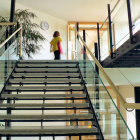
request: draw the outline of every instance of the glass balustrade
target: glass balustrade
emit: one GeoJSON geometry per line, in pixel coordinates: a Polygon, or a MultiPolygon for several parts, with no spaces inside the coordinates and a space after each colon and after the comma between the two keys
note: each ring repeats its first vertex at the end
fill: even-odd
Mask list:
{"type": "Polygon", "coordinates": [[[1,45],[0,52],[0,92],[3,88],[5,83],[9,77],[14,68],[16,64],[16,62],[19,58],[19,56],[17,56],[17,46],[19,45],[18,40],[19,42],[19,38],[17,38],[14,36],[10,41],[2,46],[1,45]]]}
{"type": "Polygon", "coordinates": [[[79,62],[81,73],[86,84],[87,89],[91,99],[93,107],[94,107],[96,115],[98,119],[99,123],[100,126],[105,139],[109,139],[118,140],[118,139],[123,140],[134,139],[134,138],[124,119],[121,114],[119,108],[120,110],[119,104],[117,104],[118,100],[112,96],[110,92],[106,89],[108,88],[109,90],[109,84],[105,86],[102,80],[99,76],[99,74],[95,71],[96,67],[95,63],[94,62],[90,57],[87,50],[86,56],[86,60],[83,59],[84,51],[83,46],[77,39],[77,59],[79,62]]]}

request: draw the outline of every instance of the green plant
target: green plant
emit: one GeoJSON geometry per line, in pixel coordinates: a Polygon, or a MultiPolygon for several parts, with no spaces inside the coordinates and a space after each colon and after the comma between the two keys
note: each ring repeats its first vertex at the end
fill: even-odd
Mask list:
{"type": "MultiPolygon", "coordinates": [[[[37,53],[40,48],[42,47],[41,42],[46,40],[45,37],[38,31],[42,28],[37,24],[32,22],[33,19],[38,17],[32,12],[31,12],[27,9],[24,10],[18,9],[15,12],[14,21],[16,22],[20,22],[18,23],[22,24],[23,30],[22,47],[25,54],[29,57],[31,57],[31,54],[33,54],[37,53]]],[[[4,22],[6,21],[6,18],[2,17],[0,17],[0,20],[4,22]]]]}

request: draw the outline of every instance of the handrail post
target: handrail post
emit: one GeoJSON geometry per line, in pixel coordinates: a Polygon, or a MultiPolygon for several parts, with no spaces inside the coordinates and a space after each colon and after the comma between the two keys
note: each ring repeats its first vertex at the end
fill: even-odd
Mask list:
{"type": "Polygon", "coordinates": [[[101,62],[101,58],[100,49],[100,32],[99,23],[97,23],[97,30],[98,42],[98,57],[99,55],[98,59],[100,63],[101,62]]]}
{"type": "MultiPolygon", "coordinates": [[[[83,50],[83,54],[84,66],[84,75],[86,78],[86,49],[84,45],[83,44],[83,48],[82,52],[83,50]]],[[[87,31],[83,30],[83,39],[85,43],[86,41],[86,32],[87,31]]]]}
{"type": "MultiPolygon", "coordinates": [[[[19,21],[18,23],[17,21],[17,26],[16,31],[20,26],[19,21]]],[[[18,38],[19,34],[18,32],[16,35],[16,38],[18,38]]]]}
{"type": "MultiPolygon", "coordinates": [[[[86,60],[86,49],[84,45],[83,46],[83,60],[86,60]]],[[[86,41],[86,33],[84,29],[83,31],[83,39],[85,43],[86,41]]]]}
{"type": "MultiPolygon", "coordinates": [[[[77,21],[77,32],[79,32],[79,23],[77,21]]],[[[77,39],[79,39],[79,36],[77,34],[77,39]]]]}
{"type": "Polygon", "coordinates": [[[113,43],[112,38],[112,30],[111,23],[112,25],[111,16],[110,4],[108,4],[108,13],[109,27],[109,31],[110,43],[110,47],[111,59],[113,59],[113,44],[112,41],[113,43]]]}
{"type": "MultiPolygon", "coordinates": [[[[15,10],[15,6],[16,0],[11,0],[11,4],[10,15],[10,22],[13,22],[14,20],[15,10]]],[[[10,27],[10,35],[13,33],[12,24],[10,27]]]]}
{"type": "Polygon", "coordinates": [[[133,44],[134,42],[133,28],[132,20],[131,9],[131,5],[130,0],[127,0],[127,7],[128,17],[129,27],[130,39],[130,43],[133,44]]]}
{"type": "MultiPolygon", "coordinates": [[[[19,52],[19,46],[18,48],[19,42],[19,38],[18,40],[19,34],[19,33],[16,34],[17,42],[17,56],[19,52]]],[[[20,26],[18,22],[17,21],[17,30],[20,26]]]]}
{"type": "MultiPolygon", "coordinates": [[[[7,39],[9,35],[8,28],[7,26],[6,31],[6,39],[7,39]]],[[[5,45],[5,50],[7,50],[8,46],[8,41],[5,45]]]]}
{"type": "MultiPolygon", "coordinates": [[[[97,78],[95,78],[95,84],[94,82],[95,86],[96,94],[96,99],[99,99],[99,79],[97,78]]],[[[98,48],[98,44],[96,43],[94,43],[95,57],[98,61],[99,58],[98,53],[99,55],[98,50],[99,52],[98,48]]],[[[97,65],[96,64],[95,62],[95,71],[96,71],[94,76],[97,77],[97,73],[99,76],[99,69],[97,65]]],[[[95,102],[97,103],[94,105],[96,105],[96,109],[99,109],[100,107],[99,103],[100,105],[100,103],[95,102]]],[[[100,114],[98,113],[95,114],[99,117],[97,118],[100,118],[100,114]]]]}
{"type": "MultiPolygon", "coordinates": [[[[77,37],[76,43],[75,52],[75,57],[77,61],[78,54],[77,50],[78,50],[77,46],[78,48],[78,44],[77,40],[79,40],[79,37],[77,33],[76,39],[77,37]]],[[[79,32],[79,23],[77,22],[76,24],[77,32],[79,32]]]]}
{"type": "Polygon", "coordinates": [[[20,38],[20,60],[22,56],[22,36],[23,32],[22,29],[22,25],[21,25],[20,38]]]}
{"type": "MultiPolygon", "coordinates": [[[[98,53],[99,55],[98,50],[98,44],[96,43],[94,43],[95,56],[95,57],[98,61],[99,58],[98,53]]],[[[95,69],[97,73],[98,74],[99,74],[99,70],[97,65],[96,64],[95,62],[95,69]]]]}

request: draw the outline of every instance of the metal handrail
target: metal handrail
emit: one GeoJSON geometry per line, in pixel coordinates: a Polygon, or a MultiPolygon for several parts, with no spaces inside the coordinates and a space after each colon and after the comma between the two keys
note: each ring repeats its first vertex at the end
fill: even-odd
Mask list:
{"type": "Polygon", "coordinates": [[[8,26],[17,25],[17,23],[15,22],[2,22],[1,21],[0,26],[8,26]]]}
{"type": "MultiPolygon", "coordinates": [[[[14,33],[7,38],[4,42],[0,44],[0,48],[4,46],[8,41],[20,31],[20,52],[19,56],[21,57],[22,53],[22,24],[14,33]]],[[[19,49],[17,45],[17,50],[18,50],[19,49]]],[[[18,55],[18,51],[17,51],[17,55],[18,55]]],[[[1,26],[1,22],[0,24],[1,26]]],[[[8,24],[8,26],[9,26],[9,25],[8,24]]]]}
{"type": "Polygon", "coordinates": [[[124,107],[124,108],[128,109],[126,108],[136,109],[140,109],[140,103],[128,103],[126,102],[117,88],[110,78],[106,73],[103,68],[99,62],[92,53],[85,42],[84,41],[80,35],[79,32],[77,32],[76,28],[75,31],[79,37],[79,38],[83,44],[86,49],[89,53],[92,58],[98,67],[102,74],[109,84],[117,97],[118,97],[120,101],[124,107]]]}

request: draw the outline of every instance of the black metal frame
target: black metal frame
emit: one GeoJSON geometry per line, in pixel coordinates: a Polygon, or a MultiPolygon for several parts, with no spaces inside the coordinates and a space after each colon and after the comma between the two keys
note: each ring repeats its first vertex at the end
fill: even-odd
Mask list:
{"type": "Polygon", "coordinates": [[[127,0],[127,9],[128,15],[129,29],[130,37],[130,41],[132,44],[136,42],[135,41],[134,38],[135,40],[133,33],[133,28],[132,17],[131,12],[132,14],[131,9],[131,4],[130,0],[127,0]]]}
{"type": "Polygon", "coordinates": [[[97,52],[98,54],[98,58],[99,62],[101,62],[101,58],[100,45],[100,30],[99,23],[97,23],[97,31],[98,43],[98,48],[97,52]]]}
{"type": "MultiPolygon", "coordinates": [[[[13,100],[13,104],[14,103],[18,100],[44,100],[42,101],[49,100],[69,100],[73,101],[74,104],[75,100],[83,100],[88,101],[89,99],[88,95],[86,93],[87,91],[84,89],[86,83],[82,81],[83,82],[76,83],[70,82],[64,84],[68,84],[70,86],[73,84],[78,84],[83,85],[84,83],[84,87],[83,89],[79,90],[71,90],[73,89],[66,90],[72,93],[74,91],[81,91],[85,93],[83,94],[86,94],[86,97],[82,98],[73,97],[65,98],[29,98],[30,99],[22,98],[9,98],[11,97],[5,98],[0,98],[1,101],[7,100],[8,104],[9,103],[13,100]]],[[[92,110],[90,102],[89,103],[90,107],[65,107],[49,108],[51,107],[46,108],[42,107],[40,108],[32,107],[34,108],[19,107],[21,108],[15,107],[1,107],[0,110],[7,110],[10,115],[11,113],[11,111],[14,110],[42,110],[42,112],[45,110],[73,110],[75,113],[76,115],[77,110],[88,110],[86,111],[92,110]]],[[[24,120],[19,119],[11,120],[0,120],[0,122],[4,122],[9,125],[6,126],[10,126],[10,123],[13,122],[41,122],[42,125],[42,122],[69,122],[71,121],[76,122],[76,123],[78,127],[78,122],[83,121],[88,121],[92,122],[93,126],[97,127],[94,123],[94,121],[98,121],[94,118],[88,119],[88,118],[86,119],[70,119],[72,120],[64,119],[56,120],[52,119],[40,120],[34,119],[36,120],[28,120],[30,119],[24,120]]],[[[6,136],[8,140],[11,138],[9,137],[18,137],[16,136],[24,137],[29,136],[34,137],[39,136],[40,140],[42,136],[52,136],[54,140],[55,138],[55,136],[69,136],[70,139],[72,135],[73,136],[79,136],[79,140],[81,140],[81,136],[88,135],[98,135],[100,134],[95,132],[91,133],[92,132],[88,133],[84,133],[74,134],[76,133],[70,134],[54,134],[53,136],[48,134],[33,135],[27,134],[28,135],[21,134],[7,135],[1,134],[0,136],[6,136]]],[[[17,90],[19,89],[13,90],[7,90],[5,87],[8,85],[12,84],[16,84],[18,83],[13,83],[9,81],[9,80],[14,78],[12,74],[17,72],[16,71],[15,68],[18,67],[18,63],[20,62],[17,62],[14,69],[13,70],[6,83],[4,88],[3,89],[2,93],[7,92],[16,92],[17,94],[21,92],[25,92],[22,90],[17,90]]],[[[49,90],[44,89],[40,90],[37,91],[43,91],[45,95],[46,91],[52,92],[53,91],[61,92],[62,91],[67,91],[65,90],[49,90]]],[[[80,72],[78,62],[76,68],[78,69],[77,72],[78,73],[80,72]]],[[[65,77],[60,77],[63,78],[67,78],[69,79],[74,77],[67,76],[65,77]]],[[[45,84],[60,84],[58,83],[42,83],[45,84]]],[[[75,77],[81,79],[81,72],[78,77],[75,77]]],[[[23,86],[24,83],[23,83],[19,83],[20,86],[23,86]]],[[[34,83],[25,83],[26,84],[36,84],[34,83]]],[[[34,92],[37,90],[31,90],[30,91],[34,92]]],[[[20,78],[26,78],[24,77],[17,77],[20,78]]],[[[27,93],[29,91],[28,89],[27,93]]],[[[51,77],[46,77],[49,78],[51,77]]],[[[52,77],[55,78],[57,77],[52,77]]],[[[33,73],[32,71],[31,73],[33,73]]],[[[38,78],[37,76],[36,78],[38,78]]],[[[44,78],[46,78],[45,76],[44,78]]],[[[57,78],[59,78],[58,76],[57,78]]],[[[62,82],[61,84],[63,84],[62,82]]]]}
{"type": "Polygon", "coordinates": [[[108,4],[108,14],[109,26],[109,30],[110,44],[110,51],[111,55],[110,53],[111,59],[113,59],[113,47],[112,34],[112,26],[111,15],[110,4],[108,4]]]}
{"type": "MultiPolygon", "coordinates": [[[[84,45],[83,48],[83,60],[86,60],[86,49],[84,45]]],[[[85,43],[86,41],[86,32],[87,31],[83,30],[83,39],[85,43]]]]}
{"type": "MultiPolygon", "coordinates": [[[[16,0],[11,0],[11,4],[10,13],[10,22],[14,22],[15,8],[16,0]]],[[[13,33],[13,29],[11,25],[10,28],[10,35],[13,33]]]]}

